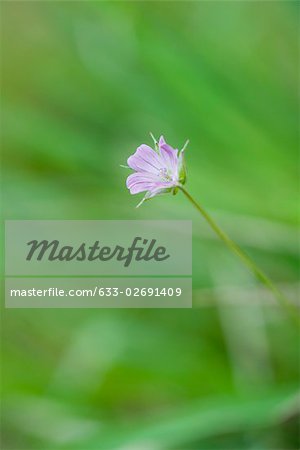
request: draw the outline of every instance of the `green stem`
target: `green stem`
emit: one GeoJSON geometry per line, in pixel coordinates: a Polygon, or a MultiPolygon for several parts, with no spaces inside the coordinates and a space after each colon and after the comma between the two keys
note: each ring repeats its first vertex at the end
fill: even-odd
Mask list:
{"type": "Polygon", "coordinates": [[[232,239],[228,237],[226,233],[219,227],[201,205],[195,201],[193,197],[189,194],[187,190],[181,186],[178,186],[183,193],[193,205],[201,214],[205,219],[213,230],[232,252],[236,254],[241,260],[252,272],[259,280],[271,290],[275,297],[280,303],[282,306],[288,310],[290,314],[292,314],[299,324],[299,317],[297,309],[280,291],[267,276],[251,259],[232,239]]]}

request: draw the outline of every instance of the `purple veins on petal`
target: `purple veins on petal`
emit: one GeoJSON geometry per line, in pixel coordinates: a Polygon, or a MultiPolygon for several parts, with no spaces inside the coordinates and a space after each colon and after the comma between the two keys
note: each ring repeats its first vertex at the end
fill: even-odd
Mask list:
{"type": "Polygon", "coordinates": [[[159,183],[159,179],[155,174],[144,172],[137,172],[128,176],[126,183],[127,187],[130,191],[131,194],[133,194],[145,191],[153,188],[156,187],[156,183],[159,183]]]}
{"type": "Polygon", "coordinates": [[[178,150],[173,148],[165,142],[165,141],[162,135],[159,141],[159,147],[160,153],[162,160],[167,167],[169,167],[172,171],[176,171],[178,163],[178,150]]]}
{"type": "Polygon", "coordinates": [[[128,166],[137,171],[141,171],[157,173],[157,172],[162,166],[162,162],[157,153],[150,147],[144,144],[137,148],[136,152],[128,158],[127,162],[128,166]]]}

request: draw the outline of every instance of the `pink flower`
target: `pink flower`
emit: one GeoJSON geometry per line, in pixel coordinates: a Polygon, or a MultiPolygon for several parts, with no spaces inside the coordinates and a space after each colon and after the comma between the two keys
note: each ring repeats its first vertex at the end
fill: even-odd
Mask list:
{"type": "Polygon", "coordinates": [[[157,195],[171,192],[176,195],[179,186],[184,184],[186,180],[186,173],[184,161],[184,151],[188,141],[180,152],[173,148],[165,142],[162,135],[158,142],[154,139],[156,151],[147,145],[143,144],[137,148],[136,152],[128,158],[127,163],[129,167],[135,171],[135,172],[128,176],[126,184],[131,194],[136,194],[147,191],[144,197],[137,207],[141,205],[144,201],[149,199],[157,195]]]}

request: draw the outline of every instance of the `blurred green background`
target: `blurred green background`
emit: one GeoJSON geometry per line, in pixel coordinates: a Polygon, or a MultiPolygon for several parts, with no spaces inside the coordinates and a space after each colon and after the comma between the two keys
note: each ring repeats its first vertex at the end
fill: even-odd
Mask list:
{"type": "Polygon", "coordinates": [[[148,133],[163,135],[175,147],[181,147],[187,138],[188,189],[224,228],[278,284],[292,300],[297,297],[299,267],[297,236],[299,82],[299,2],[274,2],[154,2],[71,2],[1,2],[2,60],[2,126],[4,219],[193,219],[193,310],[2,310],[3,406],[3,449],[135,450],[242,449],[299,449],[299,405],[297,399],[299,376],[298,331],[270,296],[220,243],[182,195],[158,197],[135,210],[141,196],[130,196],[125,186],[126,170],[119,167],[140,143],[152,143],[148,133]]]}

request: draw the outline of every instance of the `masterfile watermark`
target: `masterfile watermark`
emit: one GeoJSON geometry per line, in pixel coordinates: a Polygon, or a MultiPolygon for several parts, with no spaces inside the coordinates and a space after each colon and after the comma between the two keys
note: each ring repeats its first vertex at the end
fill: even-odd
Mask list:
{"type": "Polygon", "coordinates": [[[6,251],[5,263],[6,275],[139,275],[192,275],[192,260],[191,221],[108,221],[7,221],[5,237],[6,251]]]}
{"type": "Polygon", "coordinates": [[[158,262],[166,259],[170,257],[164,246],[158,246],[156,239],[147,240],[140,237],[135,237],[131,245],[126,248],[118,244],[113,248],[106,246],[101,247],[99,241],[96,241],[91,245],[85,242],[81,243],[78,247],[67,245],[63,245],[60,241],[56,240],[51,241],[45,240],[40,241],[34,240],[27,243],[30,249],[25,260],[30,261],[35,258],[38,262],[47,257],[49,261],[59,260],[60,261],[69,261],[73,260],[82,261],[107,261],[113,259],[117,261],[124,262],[124,266],[128,267],[133,259],[137,261],[149,261],[152,259],[158,262]]]}
{"type": "Polygon", "coordinates": [[[150,221],[7,221],[5,238],[6,244],[5,268],[6,272],[6,306],[12,308],[28,307],[33,308],[101,308],[105,307],[120,308],[142,307],[151,308],[186,308],[192,306],[192,259],[191,221],[150,221]]]}

